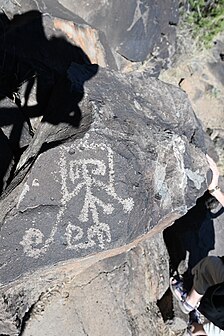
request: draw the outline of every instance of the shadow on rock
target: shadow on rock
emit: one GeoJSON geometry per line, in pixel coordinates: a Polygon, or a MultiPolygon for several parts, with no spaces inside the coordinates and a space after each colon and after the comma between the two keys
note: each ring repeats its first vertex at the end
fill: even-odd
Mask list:
{"type": "MultiPolygon", "coordinates": [[[[0,191],[5,190],[15,177],[16,167],[23,153],[28,150],[25,161],[32,162],[42,150],[46,150],[46,143],[50,143],[52,147],[72,136],[72,132],[80,127],[80,123],[82,119],[82,113],[78,105],[84,96],[84,83],[96,74],[99,66],[91,63],[88,57],[81,48],[73,45],[55,31],[52,18],[37,11],[31,11],[20,15],[16,15],[10,21],[4,13],[0,14],[0,123],[1,131],[0,138],[1,152],[0,191]],[[72,77],[72,84],[67,72],[70,66],[72,77]]],[[[27,168],[20,178],[26,174],[27,168]]]]}

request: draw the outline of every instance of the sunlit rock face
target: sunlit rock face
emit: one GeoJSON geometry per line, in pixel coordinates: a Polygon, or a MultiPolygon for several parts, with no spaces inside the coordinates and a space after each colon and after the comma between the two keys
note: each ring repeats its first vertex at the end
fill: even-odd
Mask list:
{"type": "MultiPolygon", "coordinates": [[[[77,10],[73,20],[72,9],[66,10],[60,3],[53,6],[47,0],[45,5],[30,2],[21,8],[12,3],[2,1],[2,7],[8,16],[5,23],[4,44],[0,54],[6,53],[9,61],[7,74],[17,74],[3,77],[9,87],[0,101],[3,112],[21,116],[19,123],[8,120],[2,126],[5,148],[13,148],[2,175],[0,266],[0,278],[2,298],[1,304],[2,324],[0,330],[2,334],[19,335],[26,313],[40,298],[41,294],[47,291],[50,282],[56,286],[65,281],[66,274],[70,274],[71,279],[100,260],[106,260],[108,266],[112,257],[122,254],[126,259],[126,253],[165,228],[187,211],[206,188],[206,178],[204,133],[183,91],[156,79],[141,71],[131,71],[127,74],[118,71],[117,57],[114,53],[115,45],[111,42],[107,31],[100,32],[99,27],[85,18],[87,23],[77,16],[82,14],[77,10]],[[13,132],[17,125],[17,138],[13,132]]],[[[158,290],[151,289],[154,294],[150,298],[155,308],[155,301],[166,290],[168,266],[166,262],[160,276],[164,281],[158,290]]],[[[138,9],[129,24],[134,26],[129,31],[138,26],[138,9]]],[[[144,25],[148,22],[147,15],[151,12],[139,5],[139,10],[143,10],[144,25]]],[[[136,49],[141,47],[136,41],[136,49]]],[[[142,58],[151,51],[147,50],[142,58]]],[[[133,49],[126,46],[126,51],[133,49]]]]}
{"type": "MultiPolygon", "coordinates": [[[[108,70],[100,69],[96,75],[84,85],[85,94],[79,106],[83,118],[82,123],[91,118],[91,123],[79,128],[70,127],[70,137],[62,145],[54,146],[37,156],[26,177],[21,184],[13,215],[8,214],[2,226],[2,245],[4,252],[2,259],[6,271],[1,273],[3,283],[12,280],[24,272],[57,262],[119,247],[128,244],[157,226],[164,226],[170,224],[174,218],[182,215],[194,203],[195,197],[201,193],[205,187],[205,174],[203,152],[203,135],[200,126],[189,105],[184,93],[155,79],[146,79],[133,75],[129,77],[108,70]],[[23,267],[18,267],[19,259],[23,267]],[[10,263],[6,262],[10,255],[10,263]],[[13,258],[16,262],[13,268],[13,258]]],[[[40,149],[39,138],[54,144],[67,126],[62,123],[54,127],[55,134],[47,132],[53,128],[47,121],[38,130],[18,165],[20,173],[31,158],[29,154],[35,152],[35,146],[40,149]]],[[[79,66],[72,64],[68,71],[68,75],[75,90],[79,66]]]]}
{"type": "MultiPolygon", "coordinates": [[[[100,44],[105,42],[111,47],[106,52],[112,52],[115,60],[116,65],[122,72],[129,72],[138,69],[149,76],[158,76],[161,69],[165,68],[171,63],[173,55],[175,51],[176,29],[179,15],[178,8],[178,1],[174,0],[162,1],[164,0],[157,1],[153,0],[147,1],[132,0],[118,1],[100,1],[96,0],[86,1],[80,5],[80,1],[69,0],[51,1],[53,0],[36,1],[32,0],[25,2],[20,6],[12,1],[1,0],[2,7],[10,18],[16,13],[23,13],[32,9],[36,9],[44,13],[48,13],[54,17],[68,21],[62,25],[67,32],[65,35],[76,36],[77,43],[77,30],[69,31],[74,23],[77,28],[77,24],[82,26],[77,29],[82,32],[80,34],[82,42],[86,41],[87,35],[96,35],[100,34],[100,40],[96,49],[101,49],[100,44]],[[91,29],[87,28],[91,25],[91,29]]],[[[88,40],[88,52],[91,53],[91,46],[98,37],[94,37],[91,42],[88,40]]],[[[108,55],[110,59],[112,55],[108,55]]]]}
{"type": "MultiPolygon", "coordinates": [[[[163,1],[141,1],[137,0],[115,1],[101,1],[91,0],[80,6],[79,1],[69,0],[60,0],[59,3],[68,9],[77,14],[92,26],[104,32],[118,62],[119,63],[120,57],[130,62],[125,64],[127,66],[126,71],[134,66],[133,62],[144,62],[151,61],[151,66],[148,70],[151,75],[155,75],[159,73],[159,69],[169,63],[175,49],[175,27],[178,21],[178,2],[173,0],[163,1]]],[[[121,69],[125,68],[124,64],[119,64],[121,69]]]]}

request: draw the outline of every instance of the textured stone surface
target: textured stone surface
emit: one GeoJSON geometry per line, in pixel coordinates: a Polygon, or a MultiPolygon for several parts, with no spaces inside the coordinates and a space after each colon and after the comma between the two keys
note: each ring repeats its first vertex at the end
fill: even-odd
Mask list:
{"type": "MultiPolygon", "coordinates": [[[[145,234],[161,221],[170,222],[165,218],[171,215],[180,216],[194,203],[195,199],[205,188],[205,179],[204,156],[199,147],[203,148],[203,134],[184,93],[180,90],[154,79],[146,80],[133,76],[127,77],[101,68],[97,75],[85,84],[85,96],[79,105],[85,122],[88,115],[92,115],[92,124],[81,132],[76,139],[73,127],[70,134],[75,140],[48,150],[38,156],[21,188],[14,207],[2,223],[1,238],[1,261],[2,265],[1,282],[6,283],[29,271],[63,260],[80,257],[124,245],[145,234]]],[[[21,158],[23,165],[19,161],[20,172],[30,159],[30,154],[36,149],[37,132],[33,141],[21,158]]],[[[53,127],[46,122],[39,130],[40,134],[39,139],[49,140],[45,136],[53,127]]],[[[56,142],[65,126],[61,124],[54,128],[57,132],[50,134],[51,141],[56,142]]],[[[73,81],[73,75],[77,70],[77,65],[70,67],[69,76],[73,81]]]]}
{"type": "MultiPolygon", "coordinates": [[[[224,64],[222,56],[224,53],[224,33],[222,33],[215,38],[211,49],[202,51],[193,49],[194,41],[190,40],[187,47],[181,55],[177,55],[175,64],[169,69],[160,75],[160,77],[163,81],[171,83],[175,85],[180,85],[181,87],[187,94],[194,110],[197,116],[202,122],[203,127],[210,137],[214,144],[214,145],[209,154],[214,156],[214,148],[215,148],[219,157],[218,165],[222,176],[224,173],[224,90],[223,80],[224,64]]],[[[178,43],[182,44],[185,40],[185,36],[180,36],[181,42],[178,43]]],[[[218,156],[216,160],[218,161],[218,156]]]]}
{"type": "MultiPolygon", "coordinates": [[[[111,2],[107,1],[98,1],[92,0],[85,3],[80,6],[80,1],[71,1],[67,0],[55,1],[50,0],[38,1],[23,1],[19,0],[15,2],[8,0],[1,0],[1,6],[11,19],[15,13],[23,13],[32,9],[36,9],[40,11],[70,22],[69,25],[73,22],[83,25],[89,25],[105,34],[107,43],[101,32],[99,33],[101,42],[110,46],[116,60],[116,66],[123,71],[129,72],[137,69],[150,75],[158,76],[161,69],[166,68],[171,62],[175,49],[176,27],[178,20],[178,1],[174,0],[164,1],[141,1],[137,0],[125,1],[115,1],[111,2]]],[[[112,61],[110,49],[106,48],[107,56],[112,61]]]]}
{"type": "MultiPolygon", "coordinates": [[[[72,62],[83,64],[97,63],[102,66],[115,66],[114,60],[102,34],[86,25],[80,25],[45,14],[33,10],[17,15],[10,21],[3,12],[1,13],[0,56],[2,60],[0,92],[1,126],[4,134],[8,137],[14,160],[18,161],[21,154],[32,140],[28,127],[27,118],[32,118],[31,123],[35,133],[43,116],[45,121],[55,124],[60,122],[69,123],[71,128],[79,124],[80,114],[77,104],[82,95],[74,97],[71,91],[71,85],[67,78],[67,70],[72,62]],[[15,102],[15,92],[17,92],[22,109],[15,102]]],[[[82,81],[87,80],[96,73],[98,65],[93,66],[85,74],[81,73],[80,85],[84,85],[82,81]]],[[[8,178],[15,167],[12,167],[13,162],[6,157],[6,174],[8,178]]],[[[37,131],[39,139],[36,143],[34,156],[39,151],[45,139],[41,139],[40,135],[37,131]]],[[[0,177],[4,189],[7,183],[3,172],[0,177]]],[[[2,138],[2,145],[4,148],[4,142],[2,138]]],[[[63,139],[67,137],[63,135],[63,139]]]]}
{"type": "MultiPolygon", "coordinates": [[[[206,169],[204,133],[183,91],[156,79],[148,78],[150,72],[142,74],[152,53],[157,69],[153,74],[169,61],[175,36],[176,12],[176,1],[152,3],[130,1],[122,3],[114,2],[111,9],[106,2],[100,4],[91,20],[95,2],[89,3],[89,13],[86,7],[86,18],[81,14],[81,5],[73,15],[70,1],[62,4],[46,0],[42,2],[27,1],[23,3],[1,0],[1,7],[11,20],[10,29],[1,34],[1,57],[6,52],[8,69],[16,75],[22,101],[27,107],[35,133],[31,138],[27,126],[20,118],[20,136],[16,144],[23,153],[15,153],[18,164],[8,171],[3,180],[4,188],[0,203],[1,232],[0,243],[0,334],[16,336],[21,334],[34,335],[56,334],[66,330],[67,334],[94,335],[106,334],[108,330],[119,335],[169,334],[170,332],[164,324],[156,304],[168,287],[168,259],[161,236],[153,237],[187,211],[206,188],[206,169]],[[116,63],[124,71],[124,57],[136,62],[138,70],[128,75],[116,71],[116,63]],[[24,325],[29,316],[40,319],[41,327],[34,323],[24,325]],[[55,320],[61,315],[67,317],[59,326],[55,320]],[[25,75],[27,68],[35,78],[35,82],[25,75]],[[106,27],[105,18],[111,22],[111,28],[106,27]],[[24,13],[35,8],[41,12],[24,13]],[[110,319],[112,310],[117,319],[110,319]],[[73,310],[75,314],[74,320],[70,320],[73,310]],[[23,14],[13,19],[13,14],[23,14]],[[138,69],[139,60],[143,68],[138,69]],[[119,19],[123,12],[124,20],[119,19]],[[55,329],[50,328],[54,322],[55,329]]],[[[2,111],[19,115],[9,91],[8,98],[1,101],[2,111]]],[[[10,122],[1,125],[9,141],[2,135],[5,148],[12,148],[10,122]]],[[[7,150],[8,160],[15,160],[14,154],[7,150]]]]}
{"type": "MultiPolygon", "coordinates": [[[[206,170],[204,166],[205,160],[202,151],[204,147],[202,130],[183,92],[175,87],[163,83],[155,79],[146,79],[140,75],[127,76],[104,69],[99,69],[98,73],[90,80],[83,83],[85,95],[78,105],[82,115],[81,127],[75,128],[65,123],[51,123],[47,121],[40,124],[33,139],[18,163],[18,174],[22,174],[30,160],[36,158],[25,180],[1,200],[2,227],[1,232],[1,267],[2,299],[3,331],[12,328],[14,335],[18,333],[27,310],[40,299],[41,291],[46,291],[49,285],[48,280],[43,284],[41,278],[46,276],[44,268],[56,265],[53,282],[60,282],[60,261],[68,261],[77,268],[81,271],[89,259],[79,259],[85,256],[96,255],[88,262],[125,252],[125,245],[132,242],[136,245],[138,237],[161,230],[183,214],[195,201],[196,197],[202,193],[205,187],[206,170]],[[39,154],[38,150],[44,142],[54,144],[59,139],[68,140],[63,145],[53,146],[39,154]],[[32,275],[33,271],[40,280],[35,281],[35,290],[30,290],[34,284],[32,275]],[[18,284],[16,280],[24,277],[32,282],[18,284]],[[6,287],[11,294],[6,296],[6,287]],[[2,286],[10,282],[10,287],[2,286]],[[104,252],[103,256],[98,252],[104,252]]],[[[80,86],[77,75],[88,70],[87,66],[72,64],[68,73],[74,92],[79,92],[80,86]]],[[[58,101],[57,92],[52,97],[52,102],[58,101]]],[[[146,317],[141,317],[144,326],[146,317]]],[[[155,309],[154,302],[149,311],[155,309]]]]}
{"type": "Polygon", "coordinates": [[[62,0],[58,1],[67,8],[81,17],[90,24],[105,32],[108,40],[114,50],[128,60],[138,62],[143,62],[151,55],[156,54],[157,58],[169,59],[169,53],[168,49],[173,46],[175,39],[172,38],[175,34],[175,26],[178,20],[178,2],[173,0],[169,1],[141,1],[137,0],[125,1],[98,1],[92,0],[80,7],[79,1],[62,0]]]}
{"type": "MultiPolygon", "coordinates": [[[[13,314],[14,321],[11,325],[10,335],[17,335],[16,318],[18,323],[23,320],[24,310],[14,311],[12,306],[18,306],[19,300],[23,300],[30,317],[28,321],[23,323],[23,336],[29,336],[61,335],[61,333],[68,335],[89,335],[93,336],[102,335],[126,335],[153,335],[157,332],[161,335],[171,335],[171,331],[164,324],[159,310],[156,304],[157,299],[161,297],[168,287],[168,259],[161,233],[122,254],[100,261],[85,269],[75,264],[60,269],[60,277],[56,280],[53,268],[46,271],[42,278],[36,278],[35,274],[26,280],[26,288],[19,282],[11,288],[7,286],[4,290],[4,295],[8,308],[13,314]],[[35,298],[34,293],[38,293],[39,297],[35,298]],[[51,279],[51,283],[47,282],[51,279]]],[[[6,323],[2,332],[9,333],[9,328],[6,323]]]]}
{"type": "Polygon", "coordinates": [[[58,17],[62,19],[71,20],[73,20],[79,24],[82,24],[86,22],[78,16],[67,9],[63,6],[57,1],[48,0],[42,1],[29,0],[23,1],[15,1],[17,2],[10,0],[1,0],[1,7],[4,12],[9,17],[7,18],[12,19],[15,14],[22,14],[32,10],[37,10],[41,12],[42,13],[46,13],[52,16],[53,17],[58,17]]]}

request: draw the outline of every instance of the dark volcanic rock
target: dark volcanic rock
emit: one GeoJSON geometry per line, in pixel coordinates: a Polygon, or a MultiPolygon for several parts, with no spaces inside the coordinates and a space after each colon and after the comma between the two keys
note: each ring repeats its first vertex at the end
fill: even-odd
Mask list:
{"type": "MultiPolygon", "coordinates": [[[[180,217],[195,201],[196,197],[202,193],[205,188],[205,176],[203,148],[203,132],[189,105],[185,95],[181,90],[152,79],[145,80],[142,76],[125,77],[117,73],[100,69],[99,73],[84,85],[85,95],[79,105],[84,121],[93,119],[91,126],[78,130],[70,129],[71,137],[69,142],[46,151],[38,156],[18,195],[14,205],[2,223],[1,236],[1,283],[7,283],[27,272],[65,260],[81,257],[125,245],[144,235],[159,224],[164,226],[170,224],[174,217],[180,217]]],[[[36,146],[35,140],[23,155],[19,164],[20,170],[30,160],[29,154],[36,146]]],[[[66,125],[62,123],[55,127],[49,137],[55,143],[66,125]]],[[[46,121],[36,134],[36,139],[53,127],[46,121]]],[[[77,72],[77,65],[72,65],[67,76],[77,85],[73,77],[77,72]]],[[[7,196],[2,205],[7,201],[7,196]]]]}
{"type": "Polygon", "coordinates": [[[178,1],[173,0],[165,1],[144,0],[144,1],[135,0],[117,1],[98,1],[92,0],[85,3],[81,6],[79,1],[59,0],[62,5],[78,15],[91,25],[103,31],[106,35],[108,41],[113,50],[128,60],[134,62],[142,62],[151,57],[156,59],[160,67],[166,65],[160,63],[161,58],[165,63],[168,62],[175,45],[175,26],[178,21],[178,1]]]}
{"type": "MultiPolygon", "coordinates": [[[[1,25],[0,36],[0,57],[2,61],[0,71],[0,92],[1,126],[4,133],[8,138],[13,154],[17,161],[22,153],[32,140],[32,132],[31,127],[36,130],[43,116],[43,121],[54,125],[63,122],[76,127],[79,123],[81,116],[77,104],[83,93],[81,92],[75,96],[71,91],[71,84],[67,77],[67,70],[72,62],[86,65],[85,73],[79,74],[80,85],[96,73],[98,66],[90,63],[96,63],[102,66],[116,68],[113,57],[103,35],[87,25],[79,25],[72,22],[41,14],[37,9],[20,14],[14,15],[11,22],[4,13],[0,14],[1,25]],[[53,96],[53,101],[49,98],[53,96]],[[66,108],[64,105],[66,99],[66,108]]],[[[8,172],[7,177],[11,175],[14,168],[8,157],[8,151],[4,150],[2,156],[4,161],[4,152],[6,165],[0,177],[1,180],[6,180],[4,172],[8,172]]],[[[42,124],[42,137],[38,132],[38,142],[35,135],[34,140],[36,145],[32,156],[37,155],[47,136],[43,130],[42,124]]],[[[66,138],[64,133],[62,139],[66,138]]],[[[81,86],[78,91],[82,91],[81,86]]],[[[4,182],[3,190],[6,184],[4,182]]]]}
{"type": "MultiPolygon", "coordinates": [[[[18,121],[1,123],[5,134],[1,133],[2,147],[7,156],[2,175],[3,191],[0,202],[0,334],[20,335],[26,317],[48,288],[64,281],[65,274],[73,277],[99,260],[125,253],[140,242],[162,230],[186,212],[206,188],[205,148],[203,131],[185,95],[180,89],[144,75],[137,71],[127,75],[117,72],[115,62],[112,51],[137,62],[147,59],[151,53],[163,60],[171,54],[167,47],[175,34],[176,12],[174,1],[159,4],[152,2],[151,7],[145,2],[113,3],[111,8],[100,2],[96,16],[92,15],[95,2],[89,3],[89,11],[84,7],[88,15],[83,18],[81,6],[77,4],[77,13],[82,19],[72,14],[76,7],[75,0],[69,12],[63,5],[68,7],[70,3],[59,4],[46,0],[42,2],[26,1],[22,7],[12,1],[2,1],[1,5],[11,21],[3,15],[6,29],[0,32],[0,57],[7,60],[3,72],[7,90],[1,93],[1,106],[5,116],[8,111],[14,115],[23,112],[23,118],[18,121]],[[12,129],[18,125],[19,129],[17,141],[12,142],[12,129]],[[34,131],[34,137],[28,129],[29,121],[26,117],[35,118],[35,123],[31,120],[34,131]],[[21,106],[16,105],[16,93],[21,97],[21,106]],[[105,19],[111,23],[109,28],[105,23],[105,19]],[[116,35],[112,33],[117,25],[116,35]]],[[[154,294],[151,308],[157,313],[154,294]]],[[[164,281],[159,290],[159,298],[165,289],[164,281]]],[[[133,321],[134,310],[128,317],[133,321]]],[[[142,253],[138,246],[138,256],[142,253]]]]}
{"type": "Polygon", "coordinates": [[[132,71],[138,68],[152,76],[158,76],[161,70],[167,67],[172,61],[172,57],[175,50],[176,28],[178,20],[178,0],[160,1],[138,1],[134,0],[128,1],[117,1],[109,2],[92,0],[84,3],[80,7],[80,2],[67,0],[55,1],[50,0],[38,1],[23,1],[21,6],[19,1],[1,0],[1,7],[10,19],[16,14],[20,14],[34,9],[44,13],[48,13],[50,16],[59,18],[70,22],[70,27],[72,22],[82,26],[80,33],[82,36],[82,29],[86,30],[87,25],[93,26],[92,32],[98,35],[101,43],[104,47],[108,64],[114,68],[117,67],[125,72],[132,71]],[[116,66],[111,51],[111,49],[117,62],[116,66]]]}
{"type": "Polygon", "coordinates": [[[59,336],[63,334],[70,336],[78,335],[83,336],[87,334],[95,336],[104,335],[114,336],[115,331],[118,336],[135,334],[136,330],[142,335],[152,336],[159,331],[160,335],[166,336],[170,334],[168,328],[163,321],[156,302],[163,294],[169,285],[168,255],[162,239],[162,234],[157,234],[127,251],[103,260],[91,258],[65,266],[48,268],[41,273],[37,272],[16,282],[2,288],[2,299],[0,303],[0,331],[11,336],[17,336],[22,324],[22,336],[43,336],[47,335],[54,336],[59,336]],[[114,314],[111,319],[111,310],[114,314]]]}
{"type": "MultiPolygon", "coordinates": [[[[82,272],[70,281],[63,282],[63,286],[50,290],[42,296],[32,309],[30,319],[26,322],[23,334],[25,336],[42,336],[46,335],[53,336],[58,336],[62,335],[71,336],[77,335],[82,336],[90,335],[95,336],[107,335],[108,336],[129,336],[134,335],[149,336],[153,336],[157,334],[161,336],[170,336],[169,327],[165,325],[156,303],[157,299],[162,296],[169,281],[168,262],[167,252],[161,234],[157,234],[134,248],[119,255],[101,261],[82,272]],[[40,310],[45,310],[41,315],[40,310]],[[113,311],[113,319],[111,317],[113,311]]],[[[7,298],[10,292],[7,291],[7,298]]]]}

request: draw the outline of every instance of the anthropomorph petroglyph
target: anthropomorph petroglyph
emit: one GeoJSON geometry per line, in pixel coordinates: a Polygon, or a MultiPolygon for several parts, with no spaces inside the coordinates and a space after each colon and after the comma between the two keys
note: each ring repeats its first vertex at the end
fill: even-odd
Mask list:
{"type": "Polygon", "coordinates": [[[49,237],[43,242],[44,234],[37,228],[31,228],[26,231],[22,241],[19,243],[23,246],[25,255],[36,258],[45,253],[55,239],[55,235],[60,224],[65,225],[65,213],[71,203],[77,200],[83,204],[78,214],[74,213],[74,219],[67,221],[64,236],[66,243],[66,248],[74,250],[87,249],[97,245],[104,250],[105,244],[111,242],[111,229],[107,221],[109,217],[116,209],[116,207],[120,205],[124,213],[130,213],[134,206],[133,198],[123,198],[118,195],[115,188],[115,180],[114,157],[112,149],[107,145],[100,143],[89,143],[88,137],[84,140],[80,141],[79,145],[67,147],[63,146],[61,150],[59,164],[60,168],[61,186],[61,192],[62,196],[60,209],[57,215],[56,221],[52,227],[49,237]],[[100,158],[94,158],[97,152],[101,153],[100,158]],[[74,159],[69,155],[74,150],[74,159]]]}

